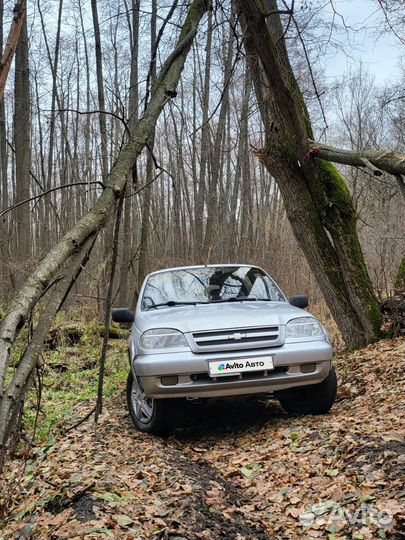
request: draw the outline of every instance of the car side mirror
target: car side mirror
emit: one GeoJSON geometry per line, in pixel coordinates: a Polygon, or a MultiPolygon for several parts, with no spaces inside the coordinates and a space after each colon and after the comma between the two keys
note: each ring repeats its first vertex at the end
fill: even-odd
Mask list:
{"type": "Polygon", "coordinates": [[[133,323],[134,321],[135,316],[134,312],[127,308],[120,308],[112,311],[112,319],[114,322],[121,323],[133,323]]]}
{"type": "Polygon", "coordinates": [[[298,308],[304,309],[305,308],[309,305],[307,296],[303,295],[296,295],[289,298],[289,303],[294,306],[298,308]]]}

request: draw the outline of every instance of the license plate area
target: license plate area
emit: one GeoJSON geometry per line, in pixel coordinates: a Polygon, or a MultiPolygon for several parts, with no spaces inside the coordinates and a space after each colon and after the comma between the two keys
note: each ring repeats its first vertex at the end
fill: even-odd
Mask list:
{"type": "Polygon", "coordinates": [[[212,377],[224,377],[228,375],[235,375],[246,372],[273,370],[274,366],[273,360],[271,356],[265,357],[257,357],[234,360],[213,361],[209,362],[209,375],[212,377]]]}

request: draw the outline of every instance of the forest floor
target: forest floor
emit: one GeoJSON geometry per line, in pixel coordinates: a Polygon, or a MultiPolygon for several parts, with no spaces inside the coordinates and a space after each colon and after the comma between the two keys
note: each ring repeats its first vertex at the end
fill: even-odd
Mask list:
{"type": "MultiPolygon", "coordinates": [[[[36,442],[31,449],[22,449],[8,465],[0,487],[0,539],[127,539],[216,540],[324,538],[328,539],[405,539],[405,506],[404,386],[403,365],[405,350],[404,340],[382,341],[363,350],[337,356],[335,362],[340,385],[338,399],[329,415],[300,417],[285,414],[276,402],[251,399],[224,400],[206,404],[185,404],[176,433],[165,439],[134,432],[123,400],[127,364],[124,341],[112,341],[109,349],[107,395],[104,411],[96,431],[91,420],[64,434],[62,430],[84,416],[94,402],[96,362],[88,359],[96,354],[93,342],[82,339],[77,345],[62,347],[45,354],[47,365],[44,378],[43,395],[36,442]]],[[[28,431],[33,421],[33,411],[26,421],[28,431]]]]}

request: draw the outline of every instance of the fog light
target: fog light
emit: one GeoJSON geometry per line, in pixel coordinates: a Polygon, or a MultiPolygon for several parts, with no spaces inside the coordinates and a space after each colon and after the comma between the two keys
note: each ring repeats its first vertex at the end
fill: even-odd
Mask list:
{"type": "Polygon", "coordinates": [[[312,373],[316,371],[316,364],[304,364],[300,366],[300,369],[302,373],[312,373]]]}
{"type": "Polygon", "coordinates": [[[165,376],[161,377],[161,381],[162,385],[167,386],[176,385],[178,382],[178,376],[176,375],[172,376],[165,376]]]}

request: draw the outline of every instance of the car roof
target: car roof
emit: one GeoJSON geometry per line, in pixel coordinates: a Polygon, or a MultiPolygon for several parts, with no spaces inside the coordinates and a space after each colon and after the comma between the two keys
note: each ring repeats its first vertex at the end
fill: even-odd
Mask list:
{"type": "Polygon", "coordinates": [[[237,267],[247,267],[260,268],[255,265],[247,264],[235,263],[231,264],[230,262],[225,264],[211,264],[191,265],[175,267],[168,268],[155,271],[148,274],[149,275],[153,275],[165,272],[172,271],[188,269],[205,268],[222,268],[230,267],[228,268],[237,267]]]}

